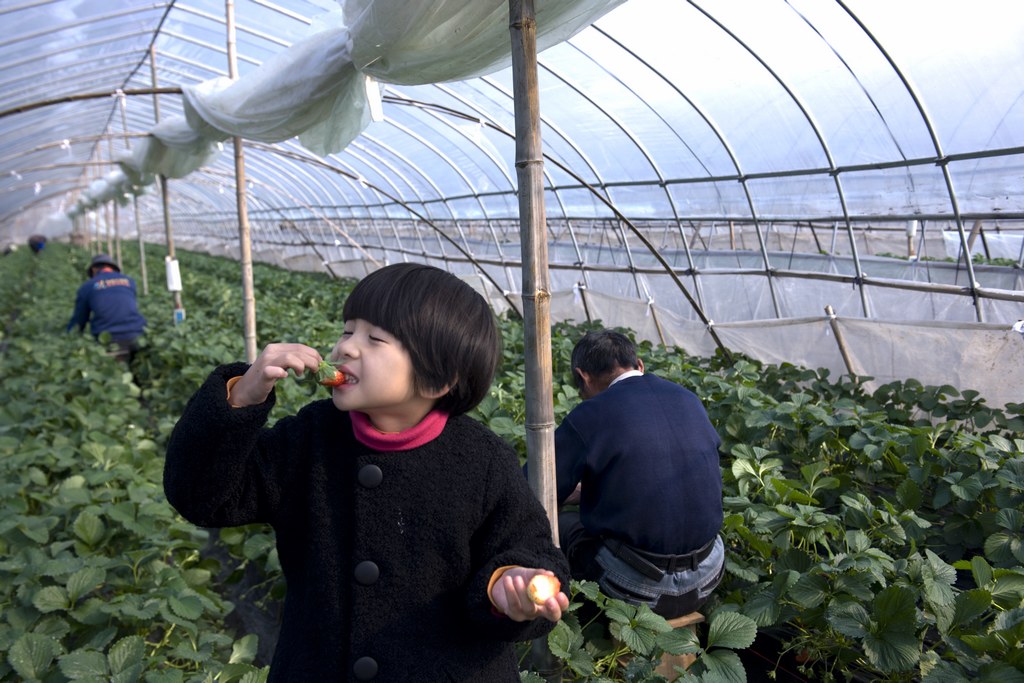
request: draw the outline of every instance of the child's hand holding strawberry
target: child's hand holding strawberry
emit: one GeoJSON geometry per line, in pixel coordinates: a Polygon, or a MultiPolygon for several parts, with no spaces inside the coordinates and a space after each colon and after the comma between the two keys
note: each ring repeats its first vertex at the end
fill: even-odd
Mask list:
{"type": "Polygon", "coordinates": [[[562,613],[569,605],[569,600],[565,593],[561,591],[558,579],[550,570],[519,567],[511,567],[505,571],[490,589],[490,599],[498,610],[513,620],[520,622],[543,617],[553,622],[560,620],[562,613]]]}
{"type": "Polygon", "coordinates": [[[301,375],[307,370],[316,371],[322,359],[321,354],[315,349],[304,344],[292,343],[274,343],[266,346],[242,377],[230,386],[229,403],[235,407],[257,405],[265,401],[278,381],[288,376],[288,370],[294,370],[297,375],[301,375]]]}

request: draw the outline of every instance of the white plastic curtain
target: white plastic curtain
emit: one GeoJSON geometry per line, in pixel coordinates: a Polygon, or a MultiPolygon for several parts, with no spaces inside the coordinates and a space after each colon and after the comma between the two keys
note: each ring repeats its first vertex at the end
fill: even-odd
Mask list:
{"type": "MultiPolygon", "coordinates": [[[[236,82],[222,77],[183,87],[185,115],[159,122],[132,153],[119,161],[122,171],[110,175],[82,201],[94,203],[151,185],[157,175],[180,178],[208,163],[219,151],[221,142],[233,136],[270,143],[297,137],[302,145],[318,156],[340,152],[368,126],[380,102],[380,83],[421,84],[460,80],[485,75],[509,66],[511,49],[507,0],[341,0],[341,9],[315,19],[309,37],[292,45],[236,82]]],[[[536,11],[538,51],[570,38],[625,0],[544,0],[536,11]]],[[[83,205],[72,207],[70,216],[92,207],[83,205]]]]}

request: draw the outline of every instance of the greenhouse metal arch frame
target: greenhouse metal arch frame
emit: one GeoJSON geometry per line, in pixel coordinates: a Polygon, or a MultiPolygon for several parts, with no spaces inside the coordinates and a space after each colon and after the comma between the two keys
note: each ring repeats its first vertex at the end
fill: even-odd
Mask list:
{"type": "MultiPolygon", "coordinates": [[[[981,367],[1020,368],[1012,325],[1022,315],[1021,162],[1021,52],[1016,14],[1006,2],[981,3],[966,14],[958,3],[904,3],[885,12],[866,2],[680,2],[634,0],[606,3],[593,25],[548,46],[538,58],[553,318],[598,319],[695,353],[712,353],[721,346],[768,361],[787,361],[885,379],[907,377],[980,390],[995,403],[1015,398],[1004,374],[985,378],[981,367]],[[914,346],[934,326],[948,330],[941,348],[914,346]],[[851,355],[838,352],[835,321],[859,329],[844,336],[851,355]],[[965,349],[992,348],[985,360],[968,363],[965,349]],[[971,252],[989,258],[975,265],[971,252]]],[[[341,151],[312,154],[299,138],[245,143],[253,250],[257,259],[356,277],[388,260],[428,260],[474,280],[499,308],[515,307],[520,253],[510,68],[450,82],[402,83],[382,79],[381,116],[341,151]]],[[[222,2],[115,3],[92,11],[55,0],[0,9],[14,30],[0,48],[0,82],[7,106],[0,118],[0,210],[5,241],[14,244],[41,230],[67,236],[71,222],[51,219],[87,193],[155,125],[184,112],[169,83],[189,87],[226,73],[222,2]]],[[[164,241],[166,223],[181,247],[231,254],[234,168],[223,153],[187,175],[169,180],[169,219],[157,192],[138,195],[139,225],[146,241],[164,241]]],[[[240,2],[236,4],[240,81],[305,38],[335,2],[290,3],[240,2]]],[[[95,236],[109,234],[114,215],[97,206],[78,222],[95,236]]],[[[130,211],[121,211],[115,232],[128,239],[137,233],[130,211]]]]}

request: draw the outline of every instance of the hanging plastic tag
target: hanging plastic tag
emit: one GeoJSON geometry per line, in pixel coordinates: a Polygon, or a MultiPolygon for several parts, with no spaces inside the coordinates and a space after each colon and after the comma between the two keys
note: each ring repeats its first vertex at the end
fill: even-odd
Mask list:
{"type": "Polygon", "coordinates": [[[167,286],[168,291],[173,292],[178,292],[182,291],[182,285],[178,261],[168,256],[165,259],[167,286]]]}

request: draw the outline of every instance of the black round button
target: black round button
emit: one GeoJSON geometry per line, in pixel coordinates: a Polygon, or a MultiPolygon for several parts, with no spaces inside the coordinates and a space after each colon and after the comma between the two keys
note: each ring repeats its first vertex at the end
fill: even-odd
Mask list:
{"type": "Polygon", "coordinates": [[[382,470],[377,465],[366,465],[359,470],[358,475],[358,480],[361,485],[366,488],[374,488],[382,482],[383,476],[382,470]]]}
{"type": "Polygon", "coordinates": [[[379,568],[373,561],[363,561],[356,565],[354,572],[354,576],[357,582],[362,585],[371,585],[377,581],[380,574],[379,568]]]}
{"type": "Polygon", "coordinates": [[[361,657],[354,663],[353,672],[357,680],[364,681],[369,681],[376,677],[378,670],[378,665],[374,658],[368,657],[361,657]]]}

